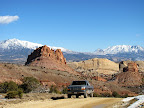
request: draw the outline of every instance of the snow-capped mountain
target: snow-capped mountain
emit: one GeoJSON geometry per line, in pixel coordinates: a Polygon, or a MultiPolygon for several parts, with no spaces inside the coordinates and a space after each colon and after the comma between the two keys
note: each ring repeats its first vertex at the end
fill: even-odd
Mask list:
{"type": "Polygon", "coordinates": [[[95,54],[100,55],[112,54],[125,53],[135,53],[144,52],[144,48],[140,46],[136,46],[126,45],[115,45],[117,46],[108,47],[108,48],[103,50],[101,49],[96,50],[95,53],[95,54]]]}
{"type": "MultiPolygon", "coordinates": [[[[2,41],[0,43],[0,61],[5,62],[23,63],[25,62],[29,54],[35,49],[39,47],[44,46],[42,44],[34,43],[28,41],[24,41],[16,39],[10,39],[2,41]]],[[[70,53],[71,54],[75,54],[77,53],[70,50],[66,49],[62,47],[54,47],[47,45],[49,47],[53,49],[54,50],[59,49],[63,50],[61,51],[68,54],[70,53]]]]}
{"type": "Polygon", "coordinates": [[[43,45],[41,44],[39,44],[26,41],[22,41],[17,39],[8,39],[10,40],[5,40],[1,42],[0,43],[0,49],[6,50],[15,49],[26,48],[31,49],[35,49],[43,45]]]}
{"type": "MultiPolygon", "coordinates": [[[[62,47],[54,47],[47,45],[49,47],[55,50],[57,49],[61,49],[64,55],[64,56],[67,60],[68,61],[80,61],[89,59],[94,58],[106,58],[113,61],[118,62],[124,60],[139,60],[144,61],[144,48],[140,46],[121,45],[120,45],[109,47],[106,49],[98,49],[94,52],[76,52],[66,49],[62,47]]],[[[42,44],[34,43],[26,41],[24,41],[16,39],[10,39],[8,40],[7,40],[0,42],[0,61],[3,62],[24,63],[23,64],[25,63],[28,56],[33,50],[41,46],[43,46],[42,44]]]]}
{"type": "MultiPolygon", "coordinates": [[[[7,39],[9,40],[5,40],[1,42],[0,43],[0,49],[3,50],[12,50],[25,49],[23,48],[28,49],[33,49],[33,50],[39,47],[44,46],[42,44],[34,43],[28,41],[24,41],[16,39],[7,39]]],[[[62,47],[54,47],[47,45],[49,47],[55,50],[57,49],[61,49],[63,51],[61,52],[73,53],[73,51],[66,49],[62,47]]]]}

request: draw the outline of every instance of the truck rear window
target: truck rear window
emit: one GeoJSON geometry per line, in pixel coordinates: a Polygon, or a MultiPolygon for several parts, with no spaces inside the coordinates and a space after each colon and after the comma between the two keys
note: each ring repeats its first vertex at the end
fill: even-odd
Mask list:
{"type": "Polygon", "coordinates": [[[73,81],[72,85],[86,85],[86,82],[84,81],[73,81]]]}

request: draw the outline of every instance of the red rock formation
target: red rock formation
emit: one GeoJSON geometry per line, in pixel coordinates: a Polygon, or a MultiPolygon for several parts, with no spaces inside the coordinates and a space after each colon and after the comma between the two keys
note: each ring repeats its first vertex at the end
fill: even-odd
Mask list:
{"type": "Polygon", "coordinates": [[[26,65],[30,63],[34,60],[36,60],[34,59],[40,60],[39,57],[41,57],[46,58],[44,57],[49,58],[61,63],[66,64],[66,59],[64,57],[62,51],[61,53],[61,49],[57,49],[55,52],[53,49],[51,49],[45,45],[41,47],[40,47],[35,50],[33,50],[35,51],[30,54],[32,55],[29,55],[27,60],[26,65]]]}
{"type": "Polygon", "coordinates": [[[125,72],[123,72],[117,75],[116,82],[121,85],[124,86],[138,86],[142,84],[142,77],[138,71],[138,68],[136,63],[135,62],[131,62],[127,64],[129,65],[126,67],[125,66],[125,70],[124,68],[125,72]]]}
{"type": "Polygon", "coordinates": [[[44,67],[50,69],[65,71],[70,72],[74,72],[70,67],[66,65],[66,59],[65,59],[61,50],[62,49],[58,49],[55,51],[52,49],[51,49],[45,45],[41,47],[40,47],[35,50],[29,55],[26,63],[25,63],[26,65],[37,66],[44,67]]]}

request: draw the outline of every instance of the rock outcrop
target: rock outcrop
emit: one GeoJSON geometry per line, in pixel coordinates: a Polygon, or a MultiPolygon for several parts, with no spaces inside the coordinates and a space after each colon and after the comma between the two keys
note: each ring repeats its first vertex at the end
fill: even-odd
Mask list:
{"type": "Polygon", "coordinates": [[[58,49],[55,51],[52,49],[51,49],[45,45],[45,46],[40,47],[35,50],[29,55],[26,63],[24,64],[32,66],[37,66],[50,69],[58,70],[63,71],[74,72],[70,67],[66,65],[66,59],[65,59],[61,50],[62,49],[58,49]]]}
{"type": "Polygon", "coordinates": [[[61,50],[62,49],[58,49],[55,51],[52,49],[51,49],[45,45],[41,47],[40,47],[35,50],[33,50],[35,51],[30,54],[32,55],[29,55],[27,60],[26,65],[31,63],[32,61],[37,60],[39,61],[41,57],[46,58],[48,58],[56,61],[63,64],[66,64],[66,59],[65,59],[61,50]]]}
{"type": "Polygon", "coordinates": [[[95,59],[90,59],[85,61],[75,62],[68,63],[68,65],[74,69],[79,72],[90,72],[88,73],[92,72],[96,73],[109,74],[114,74],[118,72],[119,70],[119,64],[118,64],[107,59],[99,58],[93,58],[95,59]]]}
{"type": "MultiPolygon", "coordinates": [[[[132,63],[131,62],[130,60],[126,61],[121,61],[119,65],[120,72],[127,71],[124,69],[127,69],[128,63],[132,63]]],[[[139,72],[140,72],[144,73],[144,61],[135,61],[135,62],[137,65],[139,72]]]]}
{"type": "Polygon", "coordinates": [[[142,77],[140,73],[138,71],[138,67],[136,63],[131,61],[132,62],[130,62],[126,65],[128,66],[123,68],[123,72],[121,72],[121,73],[117,75],[116,80],[117,83],[123,86],[138,86],[142,84],[142,77]]]}

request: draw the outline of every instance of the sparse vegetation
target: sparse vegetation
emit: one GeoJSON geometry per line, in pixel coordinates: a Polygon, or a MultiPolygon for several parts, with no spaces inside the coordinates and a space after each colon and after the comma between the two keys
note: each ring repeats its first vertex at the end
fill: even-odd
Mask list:
{"type": "Polygon", "coordinates": [[[0,93],[6,93],[10,91],[17,91],[18,90],[18,86],[15,82],[11,81],[9,82],[5,82],[0,84],[0,93]]]}
{"type": "Polygon", "coordinates": [[[93,96],[96,97],[113,97],[120,98],[124,98],[128,97],[128,96],[127,92],[125,95],[121,95],[119,94],[115,91],[113,92],[111,93],[113,94],[111,94],[107,92],[99,94],[98,94],[94,92],[93,96]]]}
{"type": "Polygon", "coordinates": [[[0,84],[0,93],[7,93],[6,98],[10,99],[11,98],[16,98],[16,96],[19,96],[19,98],[22,98],[23,94],[23,90],[20,88],[18,88],[18,86],[15,82],[11,81],[9,82],[5,82],[0,84]]]}
{"type": "Polygon", "coordinates": [[[40,83],[39,82],[36,78],[32,77],[24,77],[23,81],[22,79],[23,83],[23,84],[19,86],[24,90],[25,93],[28,93],[34,90],[38,87],[40,83]]]}
{"type": "Polygon", "coordinates": [[[103,97],[112,97],[110,93],[106,92],[100,95],[103,97]]]}
{"type": "Polygon", "coordinates": [[[56,86],[52,85],[51,85],[49,93],[53,93],[60,94],[61,93],[56,86]]]}
{"type": "Polygon", "coordinates": [[[144,77],[143,75],[142,81],[144,84],[144,77]]]}
{"type": "Polygon", "coordinates": [[[67,94],[67,87],[62,86],[62,92],[61,90],[62,94],[67,94]]]}
{"type": "Polygon", "coordinates": [[[99,95],[98,94],[94,92],[93,95],[93,97],[99,97],[99,95]]]}
{"type": "Polygon", "coordinates": [[[118,97],[116,98],[121,97],[116,91],[113,91],[112,94],[113,97],[118,97]]]}
{"type": "Polygon", "coordinates": [[[17,91],[9,91],[5,97],[6,98],[10,99],[13,98],[17,98],[15,97],[19,94],[18,93],[17,91]]]}
{"type": "Polygon", "coordinates": [[[23,91],[19,89],[18,91],[9,91],[5,97],[6,98],[11,99],[12,98],[16,98],[17,96],[21,99],[23,95],[23,91]]]}

